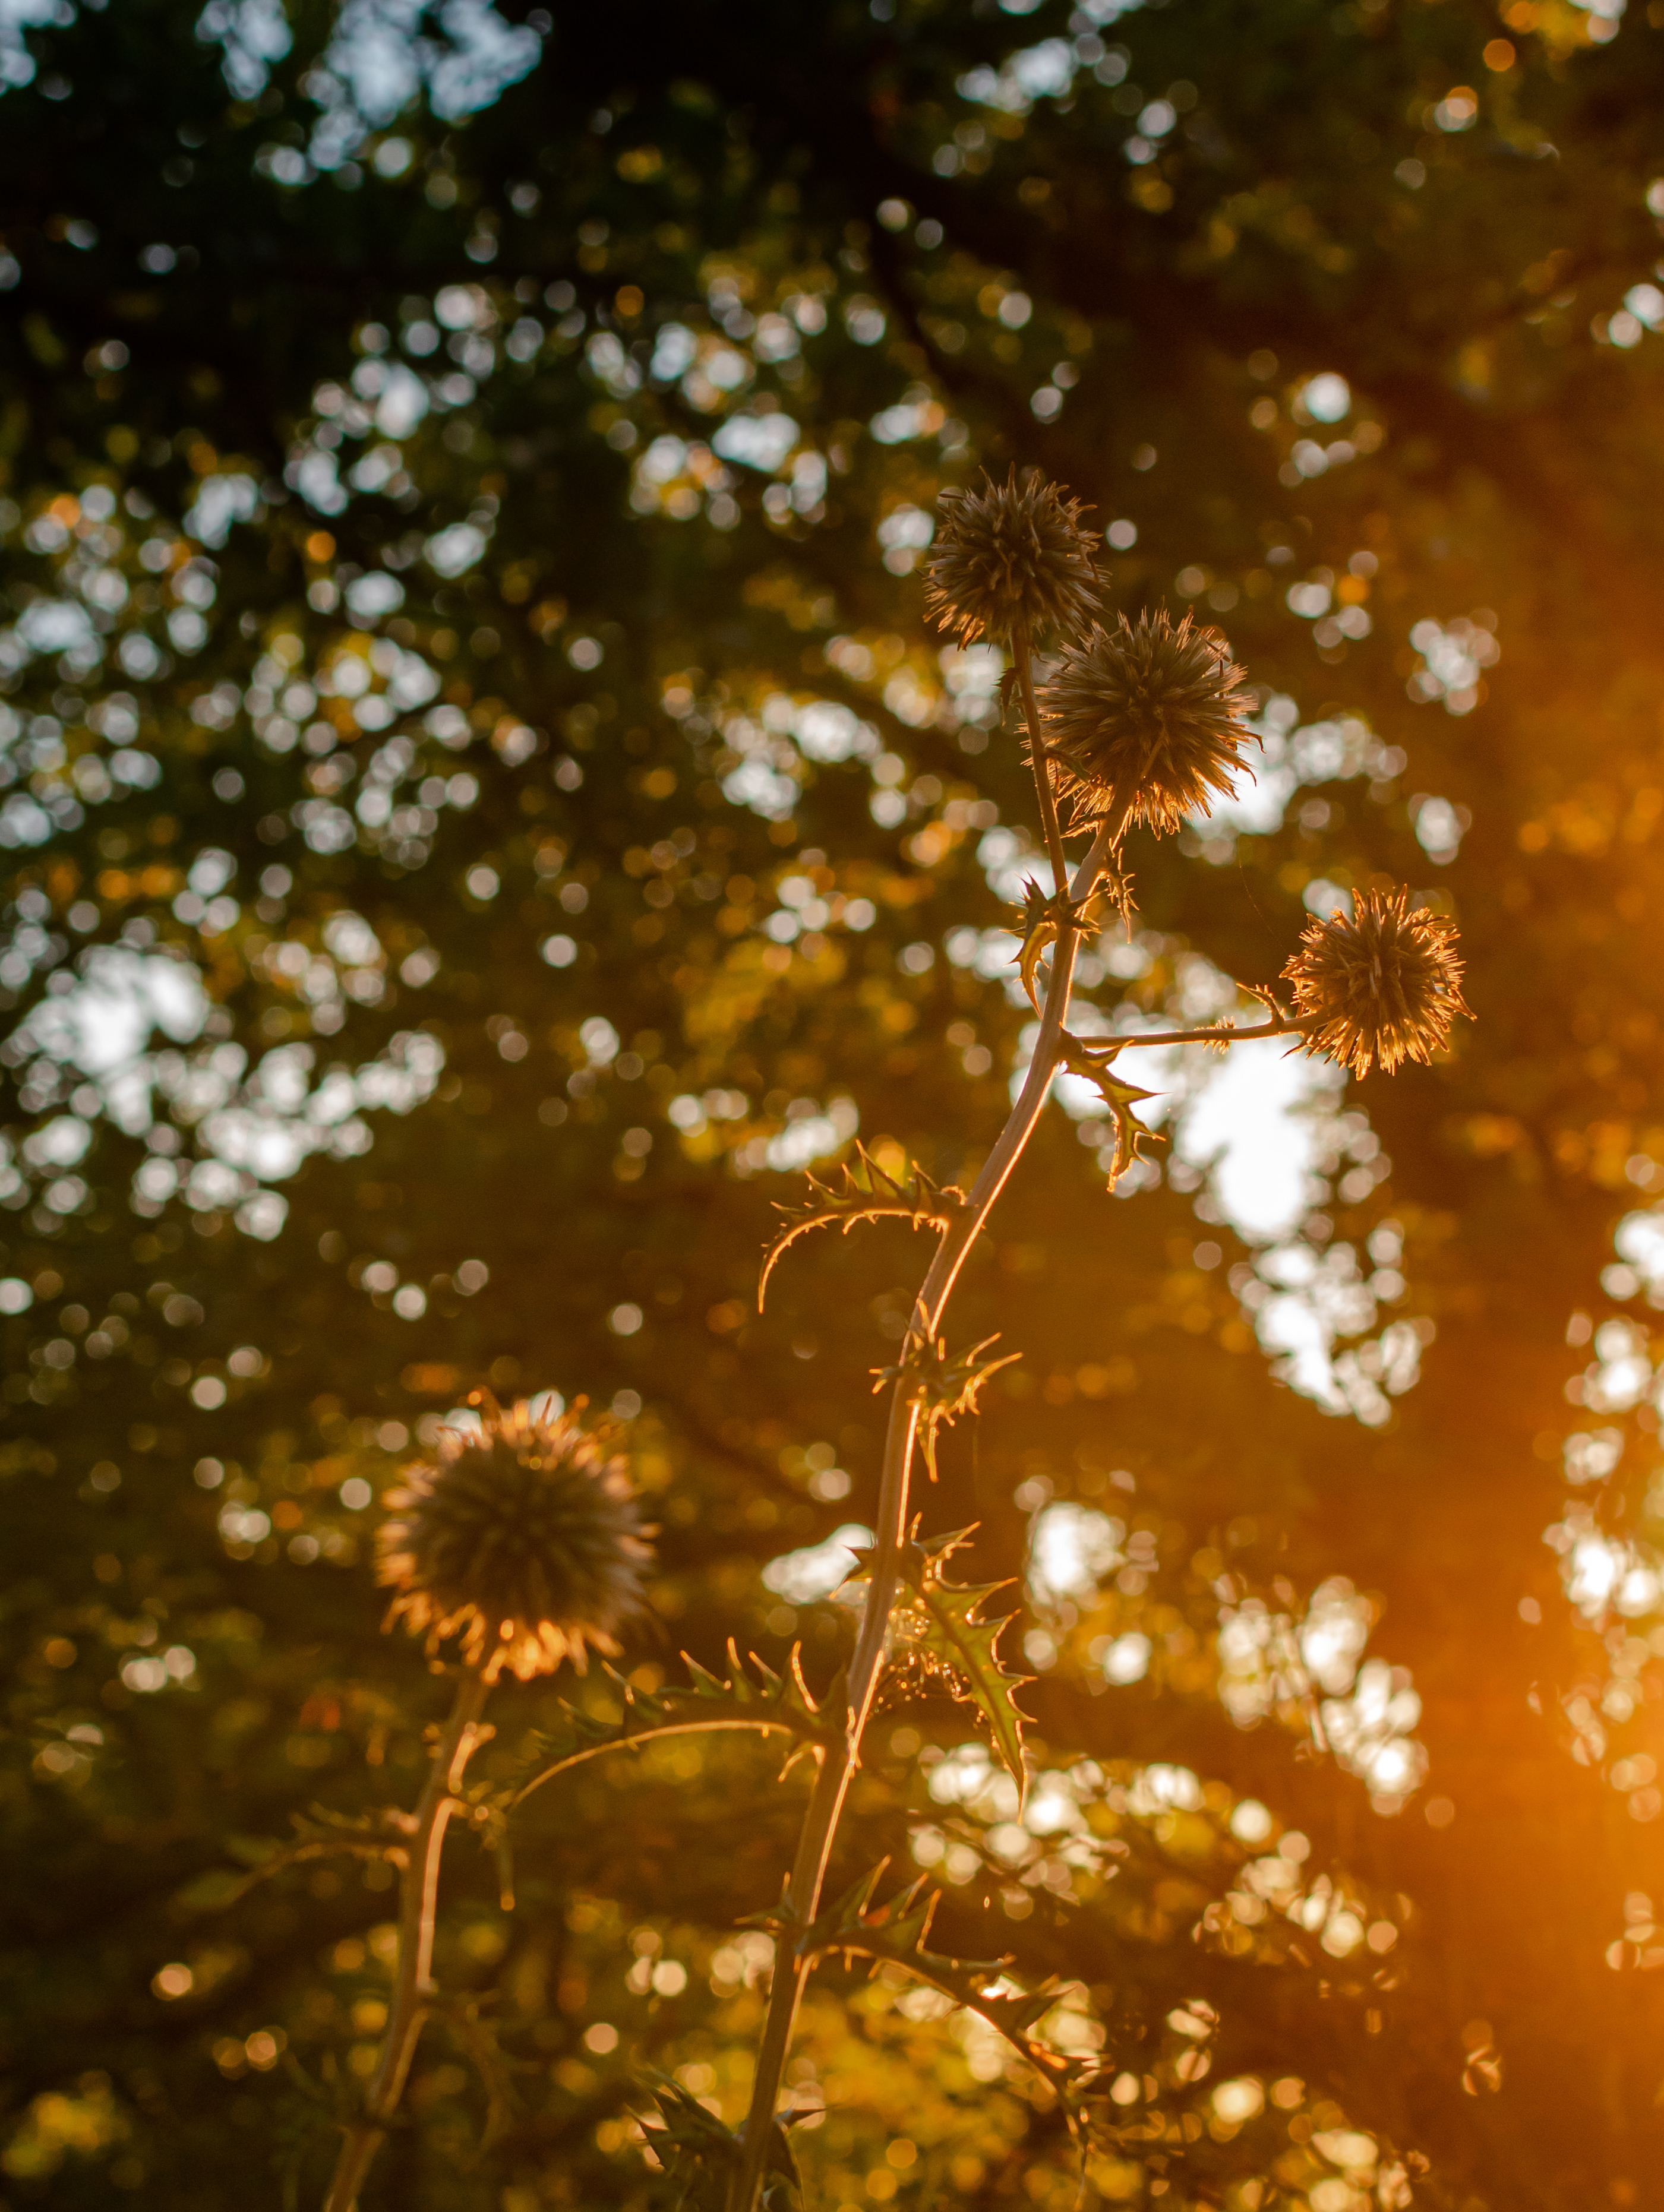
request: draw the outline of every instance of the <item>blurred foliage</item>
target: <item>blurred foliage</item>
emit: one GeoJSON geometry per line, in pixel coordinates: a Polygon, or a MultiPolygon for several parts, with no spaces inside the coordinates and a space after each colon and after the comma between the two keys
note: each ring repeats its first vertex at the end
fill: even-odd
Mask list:
{"type": "MultiPolygon", "coordinates": [[[[1309,906],[1407,879],[1461,921],[1477,1021],[1431,1070],[1311,1094],[1302,1218],[1244,1238],[1224,1171],[1181,1144],[1105,1196],[1090,1100],[1048,1115],[963,1289],[963,1336],[1025,1354],[991,1382],[926,1499],[927,1534],[981,1521],[967,1579],[1029,1581],[1027,1813],[971,1714],[939,1697],[885,1715],[835,1871],[835,1895],[887,1852],[944,1887],[931,1946],[1055,1987],[1048,2047],[1100,2057],[1090,2201],[1452,2207],[1661,2204],[1661,1539],[1644,1194],[1664,1182],[1658,964],[1663,9],[1559,0],[613,5],[386,15],[218,0],[6,16],[0,101],[7,2203],[315,2203],[388,1986],[392,1869],[374,1852],[267,1865],[293,1841],[410,1802],[446,1686],[380,1632],[367,1562],[373,1500],[466,1390],[556,1389],[633,1416],[662,1563],[653,1627],[626,1658],[643,1693],[801,1637],[811,1690],[836,1669],[851,1618],[802,1564],[762,1572],[869,1511],[878,1446],[869,1370],[887,1357],[916,1279],[917,1241],[892,1224],[797,1248],[754,1311],[758,1260],[805,1164],[835,1161],[859,1129],[874,1162],[964,1182],[1000,1120],[1029,1018],[1012,961],[1027,772],[999,724],[996,669],[941,651],[909,578],[939,488],[1038,460],[1113,523],[1116,605],[1188,603],[1224,622],[1265,703],[1258,796],[1178,841],[1133,839],[1139,909],[1083,964],[1106,1023],[1118,1008],[1206,1014],[1264,985],[1309,906]]],[[[648,2205],[665,2115],[738,2119],[802,1782],[776,1746],[721,1735],[673,1739],[574,1769],[513,1825],[513,1908],[494,1852],[459,1834],[447,1858],[440,2014],[365,2207],[648,2205]]],[[[1078,2163],[1054,2091],[941,1992],[892,1962],[824,1966],[790,2075],[810,2199],[825,2206],[1072,2204],[1078,2163]]],[[[601,1726],[619,1705],[604,1677],[499,1692],[488,1795],[566,1698],[601,1726]]]]}

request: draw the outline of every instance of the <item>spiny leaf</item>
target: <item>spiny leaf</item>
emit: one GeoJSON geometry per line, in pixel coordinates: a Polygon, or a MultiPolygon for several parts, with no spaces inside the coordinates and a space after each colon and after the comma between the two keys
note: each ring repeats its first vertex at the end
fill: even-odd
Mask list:
{"type": "Polygon", "coordinates": [[[1065,893],[1049,893],[1033,878],[1025,881],[1022,902],[1021,945],[1016,957],[1025,993],[1038,1011],[1040,1004],[1037,986],[1039,963],[1047,949],[1054,945],[1066,925],[1078,931],[1091,927],[1105,897],[1126,911],[1130,901],[1130,879],[1117,876],[1094,887],[1085,896],[1076,901],[1065,893]]]}
{"type": "Polygon", "coordinates": [[[1048,894],[1039,882],[1031,878],[1024,883],[1022,906],[1022,941],[1016,958],[1023,988],[1031,1003],[1038,1009],[1037,976],[1040,962],[1046,950],[1055,943],[1063,917],[1073,918],[1074,910],[1068,900],[1048,894]]]}
{"type": "MultiPolygon", "coordinates": [[[[348,1815],[316,1805],[307,1814],[292,1816],[295,1838],[286,1845],[271,1844],[252,1870],[240,1878],[218,1882],[200,1900],[203,1909],[220,1911],[239,1902],[263,1881],[295,1866],[331,1856],[349,1856],[404,1865],[407,1856],[409,1817],[391,1809],[380,1813],[348,1815]]],[[[240,1855],[247,1856],[249,1845],[244,1844],[240,1855]]]]}
{"type": "MultiPolygon", "coordinates": [[[[659,2075],[653,2094],[664,2123],[653,2144],[677,2192],[674,2201],[678,2212],[725,2212],[743,2157],[742,2136],[707,2109],[679,2083],[659,2075]]],[[[801,2182],[786,2133],[789,2121],[774,2120],[761,2200],[766,2212],[784,2212],[800,2197],[801,2182]]]]}
{"type": "MultiPolygon", "coordinates": [[[[1239,992],[1264,1008],[1272,1024],[1290,1024],[1293,1018],[1290,1010],[1279,1001],[1272,987],[1235,979],[1239,992]]],[[[1221,1030],[1218,1048],[1223,1053],[1231,1041],[1231,1031],[1221,1030]]]]}
{"type": "Polygon", "coordinates": [[[902,1181],[891,1176],[858,1144],[854,1165],[843,1162],[831,1179],[823,1180],[811,1171],[806,1176],[807,1194],[799,1206],[776,1204],[786,1221],[766,1249],[758,1289],[758,1311],[762,1311],[768,1280],[777,1261],[798,1237],[816,1229],[837,1226],[846,1234],[859,1222],[888,1218],[906,1219],[914,1227],[948,1231],[963,1209],[965,1197],[956,1186],[938,1187],[922,1169],[914,1166],[902,1181]]]}
{"type": "Polygon", "coordinates": [[[916,1335],[910,1338],[898,1364],[870,1370],[875,1376],[874,1395],[889,1382],[900,1385],[917,1406],[922,1449],[931,1481],[937,1480],[936,1439],[938,1428],[953,1425],[962,1413],[977,1412],[979,1390],[994,1372],[1022,1357],[1017,1353],[987,1361],[980,1356],[999,1340],[997,1332],[961,1354],[949,1354],[944,1337],[920,1340],[916,1335]]]}
{"type": "Polygon", "coordinates": [[[1093,2062],[1072,2059],[1038,2043],[1032,2032],[1062,1993],[1053,1980],[1033,1990],[1002,1988],[1010,1960],[961,1960],[928,1949],[928,1936],[941,1895],[921,1876],[879,1906],[872,1902],[890,1861],[884,1858],[805,1928],[763,1916],[756,1922],[787,1942],[805,1959],[840,1954],[895,1965],[987,2020],[1060,2095],[1073,2129],[1078,2123],[1078,2092],[1096,2069],[1093,2062]]]}
{"type": "Polygon", "coordinates": [[[1114,1073],[1110,1062],[1126,1046],[1123,1039],[1096,1046],[1066,1033],[1061,1042],[1060,1060],[1066,1069],[1091,1082],[1098,1091],[1116,1130],[1115,1148],[1108,1180],[1111,1189],[1139,1154],[1141,1143],[1166,1141],[1137,1121],[1129,1109],[1135,1103],[1157,1095],[1127,1082],[1114,1073]]]}
{"type": "Polygon", "coordinates": [[[807,1924],[790,1921],[780,1911],[756,1914],[741,1923],[765,1930],[792,1947],[796,1955],[805,1960],[841,1954],[957,1967],[962,1972],[989,1978],[1001,1974],[1011,1961],[1005,1958],[981,1961],[938,1960],[922,1948],[941,1893],[928,1887],[928,1877],[921,1875],[879,1908],[871,1902],[891,1861],[886,1855],[807,1924]]]}
{"type": "Polygon", "coordinates": [[[690,1680],[655,1692],[639,1689],[610,1667],[605,1670],[623,1705],[616,1720],[599,1721],[568,1705],[561,1707],[563,1727],[559,1735],[534,1735],[520,1770],[538,1769],[510,1789],[505,1802],[515,1807],[543,1784],[584,1761],[617,1748],[632,1747],[658,1738],[705,1731],[747,1730],[787,1735],[799,1749],[827,1741],[827,1726],[801,1673],[800,1646],[793,1645],[785,1675],[777,1674],[753,1654],[750,1662],[758,1679],[754,1682],[731,1638],[728,1646],[731,1676],[725,1681],[683,1654],[690,1680]]]}
{"type": "Polygon", "coordinates": [[[1033,1677],[1009,1669],[999,1657],[999,1638],[1014,1614],[983,1619],[981,1608],[1009,1582],[969,1587],[946,1582],[944,1571],[948,1559],[969,1540],[972,1528],[906,1547],[901,1567],[911,1599],[897,1620],[897,1630],[906,1657],[944,1677],[955,1693],[976,1705],[991,1732],[994,1750],[1017,1787],[1020,1807],[1026,1796],[1027,1776],[1023,1753],[1023,1729],[1026,1718],[1015,1702],[1017,1690],[1033,1677]]]}

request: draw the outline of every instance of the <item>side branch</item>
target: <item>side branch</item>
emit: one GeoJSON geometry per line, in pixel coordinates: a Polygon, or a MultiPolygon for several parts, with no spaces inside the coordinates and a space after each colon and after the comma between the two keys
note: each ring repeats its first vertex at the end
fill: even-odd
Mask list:
{"type": "Polygon", "coordinates": [[[1309,1037],[1317,1024],[1314,1017],[1278,1017],[1276,1020],[1252,1028],[1238,1028],[1224,1024],[1208,1025],[1184,1030],[1119,1034],[1110,1038],[1077,1041],[1086,1050],[1108,1060],[1127,1049],[1160,1046],[1199,1043],[1223,1048],[1236,1042],[1284,1036],[1309,1037]]]}
{"type": "Polygon", "coordinates": [[[802,1676],[800,1647],[793,1645],[786,1673],[778,1674],[752,1654],[755,1682],[742,1662],[738,1646],[729,1640],[730,1677],[725,1681],[685,1655],[689,1682],[657,1692],[641,1691],[610,1668],[607,1670],[623,1708],[616,1721],[598,1722],[569,1705],[562,1709],[563,1732],[559,1739],[535,1736],[528,1765],[537,1770],[515,1786],[505,1808],[512,1814],[546,1783],[592,1759],[621,1748],[636,1749],[652,1741],[691,1733],[742,1730],[790,1735],[800,1747],[820,1746],[828,1737],[827,1722],[802,1676]]]}

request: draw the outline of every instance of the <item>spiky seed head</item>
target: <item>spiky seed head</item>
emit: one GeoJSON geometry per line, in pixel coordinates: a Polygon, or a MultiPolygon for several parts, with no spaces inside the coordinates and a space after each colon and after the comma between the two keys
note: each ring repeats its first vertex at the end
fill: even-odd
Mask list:
{"type": "Polygon", "coordinates": [[[1255,702],[1221,632],[1196,625],[1187,611],[1175,625],[1163,608],[1108,629],[1095,622],[1085,638],[1068,647],[1039,694],[1048,753],[1060,772],[1060,792],[1078,828],[1103,820],[1126,803],[1127,821],[1143,821],[1158,834],[1175,832],[1187,816],[1209,812],[1213,798],[1230,793],[1247,715],[1255,702]]]}
{"type": "Polygon", "coordinates": [[[641,1572],[652,1555],[616,1431],[583,1422],[581,1401],[568,1413],[548,1414],[532,1400],[504,1410],[482,1392],[480,1430],[444,1429],[431,1459],[408,1467],[377,1539],[377,1580],[394,1592],[385,1626],[401,1620],[433,1649],[453,1636],[461,1638],[461,1657],[490,1682],[507,1667],[523,1680],[554,1670],[569,1657],[581,1672],[590,1650],[616,1651],[616,1630],[641,1606],[641,1572]]]}
{"type": "Polygon", "coordinates": [[[1098,537],[1082,526],[1083,506],[1033,469],[1018,477],[1014,467],[1003,485],[985,476],[981,488],[948,489],[939,500],[941,519],[926,572],[926,605],[938,625],[969,643],[982,640],[1002,643],[1020,630],[1031,635],[1078,631],[1100,601],[1099,584],[1092,557],[1098,537]]]}
{"type": "Polygon", "coordinates": [[[1292,986],[1296,1012],[1313,1023],[1302,1049],[1331,1057],[1362,1078],[1375,1060],[1389,1074],[1406,1059],[1425,1064],[1447,1041],[1454,1017],[1473,1018],[1461,993],[1462,962],[1454,950],[1458,932],[1451,921],[1412,905],[1408,890],[1358,893],[1350,915],[1341,910],[1307,925],[1299,949],[1283,970],[1292,986]]]}

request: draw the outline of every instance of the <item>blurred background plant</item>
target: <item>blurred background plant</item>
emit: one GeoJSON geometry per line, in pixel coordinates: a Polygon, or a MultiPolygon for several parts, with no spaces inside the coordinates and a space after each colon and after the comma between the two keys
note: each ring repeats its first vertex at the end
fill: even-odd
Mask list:
{"type": "MultiPolygon", "coordinates": [[[[380,2049],[358,2108],[343,2111],[344,2136],[325,2202],[330,2212],[349,2212],[399,2108],[427,2016],[445,2000],[433,1977],[444,1843],[473,1752],[488,1735],[481,1721],[490,1687],[506,1670],[523,1682],[556,1672],[568,1660],[582,1673],[591,1649],[617,1653],[616,1631],[642,1611],[642,1571],[650,1556],[616,1436],[584,1425],[582,1399],[571,1414],[548,1393],[504,1411],[488,1391],[472,1392],[473,1420],[441,1430],[430,1460],[412,1462],[386,1501],[394,1511],[377,1532],[377,1579],[394,1591],[386,1622],[425,1636],[428,1656],[459,1638],[458,1684],[450,1717],[432,1746],[427,1784],[413,1814],[392,1811],[339,1835],[344,1856],[373,1860],[379,1826],[382,1862],[398,1869],[400,1894],[394,1981],[380,2049]]],[[[465,2033],[493,2105],[501,2095],[498,2048],[487,2027],[465,2012],[465,2033]]],[[[325,1857],[331,1838],[326,1829],[308,1838],[286,1856],[325,1857]]],[[[500,1903],[512,1910],[512,1893],[505,1881],[500,1903]]]]}
{"type": "MultiPolygon", "coordinates": [[[[756,1261],[805,1166],[829,1174],[859,1137],[885,1170],[963,1186],[1010,1106],[1037,1018],[1011,965],[1009,902],[1041,872],[1025,763],[993,738],[1004,667],[988,646],[946,641],[897,581],[926,558],[940,491],[1034,462],[1092,503],[1109,583],[1105,616],[1187,606],[1226,625],[1254,690],[1257,782],[1158,842],[1128,838],[1139,914],[1082,949],[1086,1041],[1253,1015],[1307,921],[1404,883],[1460,922],[1481,1021],[1432,1066],[1345,1081],[1327,1061],[1180,1047],[1140,1080],[1167,1100],[1161,1161],[1102,1194],[1116,1133],[1084,1077],[1063,1077],[1024,1161],[1020,1211],[967,1270],[963,1341],[1026,1355],[993,1378],[976,1425],[944,1431],[942,1528],[980,1522],[967,1582],[1023,1578],[1011,1641],[1035,1676],[1027,1802],[948,1698],[878,1715],[853,1794],[859,1862],[834,1863],[835,1897],[883,1850],[944,1886],[931,1946],[1060,1989],[1041,2035],[1102,2063],[1110,2147],[1090,2185],[1104,2202],[1657,2205],[1661,1966],[1658,1705],[1663,1515],[1650,1313],[1664,1296],[1657,898],[1657,118],[1664,54],[1646,8],[14,9],[2,34],[9,2203],[321,2198],[338,2113],[371,2078],[397,1957],[394,1870],[303,1859],[231,1902],[297,1820],[349,1820],[419,1797],[446,1691],[416,1642],[377,1634],[370,1536],[398,1475],[472,1390],[586,1390],[630,1428],[643,1516],[661,1530],[631,1695],[799,1640],[820,1698],[847,1656],[837,1591],[874,1522],[881,1439],[857,1386],[911,1311],[917,1246],[894,1225],[823,1242],[753,1312],[756,1261]]],[[[524,1801],[513,1908],[459,1832],[435,1971],[453,2003],[361,2197],[378,2206],[648,2204],[695,2122],[743,2118],[797,1800],[750,1734],[675,1738],[590,1761],[524,1801]],[[480,2018],[507,2055],[483,2087],[468,2039],[480,2018]]],[[[1073,2203],[1076,2168],[1055,2094],[950,1995],[834,1966],[818,1975],[786,2069],[791,2142],[816,2202],[1073,2203]]],[[[513,1787],[528,1729],[552,1741],[561,1683],[495,1691],[468,1788],[513,1787]]],[[[620,1707],[593,1669],[573,1693],[604,1729],[620,1707]]]]}

